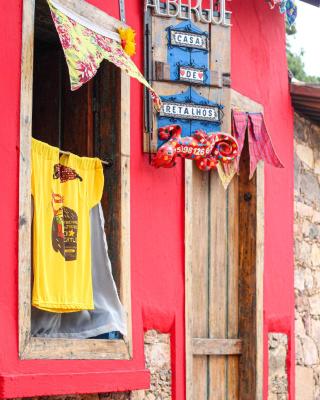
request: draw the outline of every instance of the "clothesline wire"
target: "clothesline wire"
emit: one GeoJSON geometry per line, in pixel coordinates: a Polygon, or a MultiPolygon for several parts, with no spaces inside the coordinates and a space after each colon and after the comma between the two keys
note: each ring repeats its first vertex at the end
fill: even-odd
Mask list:
{"type": "MultiPolygon", "coordinates": [[[[105,160],[100,160],[102,164],[108,167],[111,167],[113,164],[112,160],[104,161],[105,160]]],[[[59,151],[61,154],[70,155],[71,153],[67,151],[59,150],[59,151]]]]}

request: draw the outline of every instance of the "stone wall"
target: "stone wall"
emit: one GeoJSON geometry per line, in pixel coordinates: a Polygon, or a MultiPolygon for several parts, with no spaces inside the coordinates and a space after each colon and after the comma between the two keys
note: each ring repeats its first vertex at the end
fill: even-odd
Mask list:
{"type": "Polygon", "coordinates": [[[150,370],[151,376],[151,383],[150,390],[140,392],[136,397],[140,400],[171,400],[171,364],[170,335],[166,334],[161,334],[153,330],[146,332],[144,340],[145,344],[145,350],[146,367],[150,370]]]}
{"type": "MultiPolygon", "coordinates": [[[[42,397],[35,397],[31,400],[171,400],[171,362],[170,339],[170,334],[161,334],[154,330],[151,330],[145,333],[144,345],[146,368],[150,370],[151,376],[151,385],[149,390],[123,393],[108,393],[98,394],[76,395],[42,397]]],[[[12,399],[15,400],[24,400],[22,399],[12,399]]]]}
{"type": "Polygon", "coordinates": [[[269,333],[268,338],[269,357],[268,358],[269,369],[268,392],[268,400],[288,400],[288,379],[287,374],[286,361],[288,350],[288,339],[286,334],[280,333],[269,333]]]}
{"type": "Polygon", "coordinates": [[[319,357],[320,351],[320,127],[312,124],[296,114],[295,119],[295,218],[294,222],[295,236],[295,300],[296,362],[296,400],[308,400],[315,399],[320,400],[320,361],[319,357]]]}

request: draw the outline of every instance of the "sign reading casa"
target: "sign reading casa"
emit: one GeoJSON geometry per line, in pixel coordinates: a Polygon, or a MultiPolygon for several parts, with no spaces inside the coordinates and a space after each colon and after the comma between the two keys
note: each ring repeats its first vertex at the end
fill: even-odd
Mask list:
{"type": "Polygon", "coordinates": [[[184,32],[175,30],[171,29],[173,30],[170,30],[170,45],[173,46],[186,47],[204,50],[208,50],[208,39],[207,35],[203,35],[190,32],[184,32]]]}
{"type": "Polygon", "coordinates": [[[164,3],[159,0],[145,0],[145,11],[152,9],[155,15],[164,17],[177,18],[177,19],[190,20],[194,19],[196,21],[209,24],[227,26],[231,26],[231,12],[226,10],[226,0],[209,0],[210,8],[204,8],[202,0],[195,0],[192,5],[190,0],[188,0],[188,5],[182,3],[182,0],[165,0],[164,3]],[[219,12],[215,11],[219,8],[219,12]]]}

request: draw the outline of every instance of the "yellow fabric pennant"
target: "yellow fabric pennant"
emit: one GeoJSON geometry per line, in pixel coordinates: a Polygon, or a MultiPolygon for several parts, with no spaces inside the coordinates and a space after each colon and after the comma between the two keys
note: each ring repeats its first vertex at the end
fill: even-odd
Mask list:
{"type": "Polygon", "coordinates": [[[222,184],[226,191],[228,187],[233,178],[236,174],[237,173],[235,161],[231,163],[223,165],[220,161],[217,166],[217,170],[222,184]]]}

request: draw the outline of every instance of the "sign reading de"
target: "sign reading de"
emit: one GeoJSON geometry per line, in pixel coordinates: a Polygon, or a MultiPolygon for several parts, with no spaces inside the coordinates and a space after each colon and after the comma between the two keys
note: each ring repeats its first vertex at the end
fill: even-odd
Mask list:
{"type": "Polygon", "coordinates": [[[193,83],[203,84],[205,79],[205,73],[204,69],[195,68],[187,66],[179,66],[179,80],[188,82],[193,83]]]}

